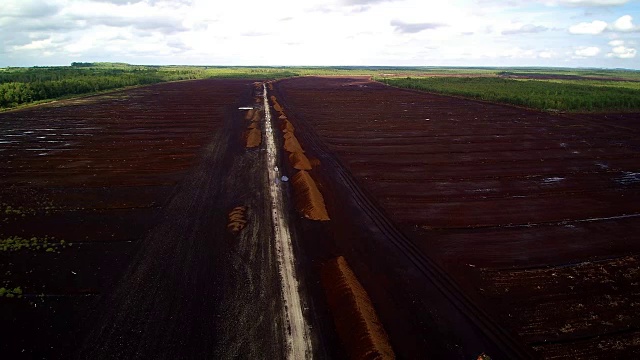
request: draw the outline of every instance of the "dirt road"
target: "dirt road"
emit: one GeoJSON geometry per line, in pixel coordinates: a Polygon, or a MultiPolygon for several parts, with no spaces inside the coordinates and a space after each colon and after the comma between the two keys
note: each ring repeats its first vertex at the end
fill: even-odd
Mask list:
{"type": "Polygon", "coordinates": [[[281,280],[284,305],[284,313],[287,325],[286,338],[288,359],[306,359],[311,358],[311,344],[308,334],[309,330],[302,311],[302,304],[296,272],[296,264],[287,217],[290,212],[286,210],[283,199],[280,178],[280,174],[278,170],[278,149],[275,142],[270,110],[268,102],[266,85],[263,85],[263,94],[265,114],[265,130],[266,134],[267,166],[273,225],[276,249],[281,280]]]}

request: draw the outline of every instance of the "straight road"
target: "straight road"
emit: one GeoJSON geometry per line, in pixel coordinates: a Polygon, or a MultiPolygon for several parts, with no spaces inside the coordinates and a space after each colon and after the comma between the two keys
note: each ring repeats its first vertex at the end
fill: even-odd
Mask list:
{"type": "Polygon", "coordinates": [[[291,235],[286,217],[289,212],[285,209],[279,178],[278,163],[278,150],[275,142],[267,93],[266,85],[263,85],[263,92],[265,115],[265,123],[267,158],[268,162],[267,168],[269,177],[269,190],[271,201],[271,211],[275,240],[275,244],[281,281],[285,317],[287,325],[286,339],[288,359],[306,359],[311,358],[311,344],[309,336],[309,328],[305,320],[302,310],[302,303],[299,291],[298,280],[296,276],[295,257],[293,250],[291,235]]]}

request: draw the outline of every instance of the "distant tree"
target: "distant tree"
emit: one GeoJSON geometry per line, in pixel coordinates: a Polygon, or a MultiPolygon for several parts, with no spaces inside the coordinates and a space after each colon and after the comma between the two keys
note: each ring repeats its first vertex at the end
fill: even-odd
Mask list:
{"type": "Polygon", "coordinates": [[[72,62],[71,65],[73,67],[89,67],[94,66],[94,63],[90,62],[72,62]]]}

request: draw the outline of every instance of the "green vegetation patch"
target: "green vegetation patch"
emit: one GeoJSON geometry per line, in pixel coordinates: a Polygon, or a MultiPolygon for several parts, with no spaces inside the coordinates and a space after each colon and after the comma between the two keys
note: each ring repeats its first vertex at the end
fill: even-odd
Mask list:
{"type": "Polygon", "coordinates": [[[3,203],[1,208],[0,206],[0,209],[4,215],[11,216],[20,216],[24,217],[27,215],[33,215],[37,212],[33,209],[32,209],[21,207],[13,207],[9,205],[4,204],[3,203]]]}
{"type": "Polygon", "coordinates": [[[22,298],[23,294],[21,287],[9,288],[1,287],[0,290],[0,297],[12,298],[16,297],[18,298],[22,298]]]}
{"type": "Polygon", "coordinates": [[[22,250],[42,250],[46,252],[58,252],[60,250],[72,245],[72,243],[68,243],[64,240],[57,240],[53,237],[46,236],[40,237],[23,238],[19,236],[11,236],[4,238],[0,238],[0,251],[5,252],[14,252],[22,250]]]}
{"type": "Polygon", "coordinates": [[[0,73],[0,109],[12,108],[25,104],[40,102],[44,100],[57,99],[78,95],[95,93],[132,86],[147,85],[170,81],[212,78],[242,78],[273,79],[294,76],[298,74],[283,68],[210,67],[196,66],[143,66],[114,63],[73,63],[71,67],[54,67],[8,68],[0,73]]]}
{"type": "Polygon", "coordinates": [[[422,90],[452,95],[458,95],[472,98],[545,110],[580,111],[635,111],[640,110],[640,88],[634,83],[617,82],[614,87],[608,80],[601,83],[595,80],[590,80],[584,83],[572,80],[559,81],[507,79],[492,77],[426,77],[422,78],[383,78],[379,80],[389,85],[405,88],[422,90]]]}
{"type": "Polygon", "coordinates": [[[153,84],[170,81],[212,78],[239,78],[263,80],[312,75],[375,76],[392,85],[466,96],[545,109],[549,108],[561,110],[582,110],[637,109],[635,102],[629,103],[629,93],[611,94],[612,99],[619,95],[619,99],[612,100],[594,92],[590,87],[614,87],[631,88],[629,82],[599,81],[597,80],[640,80],[640,71],[628,70],[551,68],[442,67],[392,67],[386,66],[280,67],[206,66],[158,66],[132,65],[124,63],[107,63],[75,62],[70,66],[19,68],[14,67],[0,68],[0,110],[13,108],[41,102],[103,92],[127,87],[153,84]],[[555,83],[566,84],[576,79],[576,88],[563,88],[559,86],[547,89],[548,84],[530,85],[521,85],[513,95],[509,86],[516,84],[514,79],[498,79],[502,76],[529,77],[550,75],[562,77],[555,83]],[[547,93],[537,94],[540,88],[560,93],[556,98],[550,98],[547,93]],[[483,77],[472,81],[447,76],[483,77]],[[421,83],[415,83],[415,79],[403,79],[408,76],[420,78],[421,83]],[[587,99],[580,99],[584,93],[592,96],[587,99]],[[445,77],[439,79],[427,76],[445,77]]]}

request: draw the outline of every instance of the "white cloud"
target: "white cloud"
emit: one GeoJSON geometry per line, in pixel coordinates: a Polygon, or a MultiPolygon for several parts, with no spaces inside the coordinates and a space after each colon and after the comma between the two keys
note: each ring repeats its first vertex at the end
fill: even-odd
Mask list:
{"type": "Polygon", "coordinates": [[[417,33],[426,30],[432,30],[448,26],[441,23],[406,23],[402,21],[396,20],[391,20],[390,25],[394,27],[396,32],[403,33],[417,33]]]}
{"type": "Polygon", "coordinates": [[[628,1],[618,0],[466,0],[430,2],[418,0],[273,0],[269,2],[254,0],[214,2],[210,0],[0,0],[0,66],[68,64],[72,61],[120,61],[144,64],[301,65],[374,65],[549,66],[568,65],[640,68],[628,60],[638,46],[632,42],[640,40],[630,14],[636,14],[628,1]],[[608,14],[606,18],[574,18],[584,15],[586,7],[620,6],[612,16],[613,10],[588,10],[592,14],[608,14]],[[587,36],[577,37],[570,34],[600,35],[595,40],[587,36]],[[603,50],[592,56],[594,44],[603,50]]]}
{"type": "Polygon", "coordinates": [[[587,57],[592,57],[596,56],[601,52],[600,48],[593,46],[589,46],[591,47],[581,47],[575,50],[574,52],[575,56],[582,58],[587,57]]]}
{"type": "Polygon", "coordinates": [[[29,1],[3,1],[2,6],[2,12],[0,12],[0,17],[8,16],[24,18],[33,17],[40,17],[57,14],[61,7],[59,4],[53,3],[51,1],[41,0],[33,0],[29,1]]]}
{"type": "Polygon", "coordinates": [[[543,32],[548,30],[548,28],[544,26],[539,25],[527,24],[520,24],[512,28],[503,30],[500,34],[507,35],[514,35],[530,33],[538,33],[543,32]]]}
{"type": "Polygon", "coordinates": [[[394,1],[399,1],[397,0],[342,0],[341,2],[347,5],[369,5],[377,3],[389,2],[394,1]]]}
{"type": "Polygon", "coordinates": [[[630,2],[628,0],[560,0],[556,1],[545,1],[548,3],[556,3],[565,5],[578,6],[616,6],[623,5],[630,2]]]}
{"type": "Polygon", "coordinates": [[[637,51],[635,48],[627,46],[626,42],[622,40],[613,40],[608,43],[612,47],[611,51],[606,56],[609,58],[613,58],[626,59],[635,58],[637,51]]]}
{"type": "Polygon", "coordinates": [[[34,40],[27,44],[14,46],[14,50],[39,50],[51,48],[53,46],[51,37],[46,39],[38,40],[34,40]]]}
{"type": "Polygon", "coordinates": [[[611,26],[612,30],[624,32],[636,31],[640,30],[640,27],[634,26],[632,16],[628,15],[624,15],[616,20],[611,26]]]}
{"type": "Polygon", "coordinates": [[[590,22],[583,22],[569,27],[569,31],[571,34],[590,35],[597,35],[603,33],[604,31],[619,32],[631,32],[640,31],[640,27],[634,25],[632,16],[628,15],[625,15],[620,17],[611,24],[607,24],[605,21],[597,20],[590,22]]]}
{"type": "Polygon", "coordinates": [[[538,57],[545,59],[549,59],[554,57],[555,55],[555,53],[551,51],[542,51],[538,53],[538,57]]]}
{"type": "Polygon", "coordinates": [[[104,25],[114,27],[131,27],[137,29],[150,31],[151,30],[160,31],[164,33],[170,33],[188,30],[182,24],[182,20],[179,18],[180,12],[176,13],[175,9],[170,9],[164,6],[154,6],[145,2],[129,3],[122,5],[117,5],[110,2],[105,3],[75,2],[64,10],[64,14],[72,20],[81,21],[85,21],[93,26],[104,25]]]}
{"type": "Polygon", "coordinates": [[[516,47],[512,48],[506,49],[498,53],[499,58],[500,57],[509,58],[526,58],[530,59],[536,57],[536,53],[534,50],[528,49],[522,49],[518,47],[516,47]]]}
{"type": "Polygon", "coordinates": [[[635,48],[631,48],[623,46],[617,46],[613,48],[611,53],[607,54],[608,56],[610,55],[617,58],[624,59],[635,58],[637,52],[635,48]]]}
{"type": "Polygon", "coordinates": [[[591,22],[584,22],[574,25],[569,28],[569,33],[573,34],[596,35],[602,33],[607,27],[607,22],[596,20],[591,22]]]}
{"type": "Polygon", "coordinates": [[[493,3],[499,3],[514,6],[527,5],[531,3],[540,3],[549,6],[555,7],[559,6],[578,7],[598,7],[621,6],[630,2],[630,0],[512,0],[508,1],[500,0],[476,0],[476,2],[482,5],[493,3]]]}

